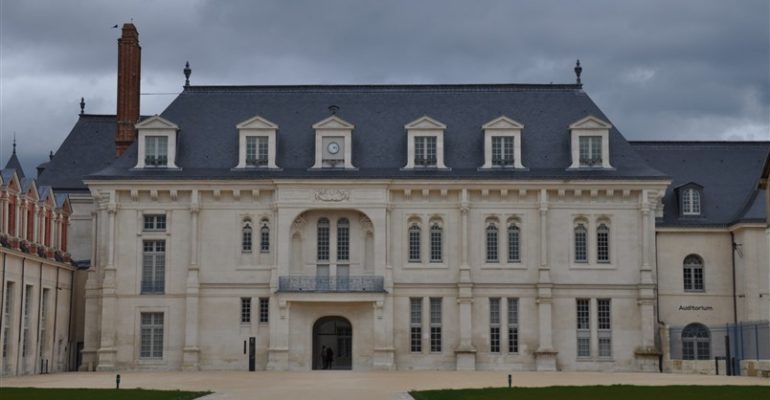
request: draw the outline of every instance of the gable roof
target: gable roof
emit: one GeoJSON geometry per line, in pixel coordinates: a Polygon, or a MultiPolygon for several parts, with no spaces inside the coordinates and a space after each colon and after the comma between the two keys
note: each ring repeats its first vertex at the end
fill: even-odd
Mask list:
{"type": "Polygon", "coordinates": [[[672,177],[672,183],[667,190],[663,199],[664,215],[658,222],[658,226],[725,226],[738,222],[760,221],[766,218],[764,208],[756,205],[761,204],[764,194],[756,188],[767,153],[770,148],[770,142],[669,142],[651,141],[649,142],[631,142],[631,146],[652,165],[672,177]],[[691,182],[703,187],[702,216],[696,218],[680,216],[676,189],[691,182]]]}
{"type": "Polygon", "coordinates": [[[285,86],[188,86],[160,116],[179,126],[176,164],[182,169],[173,171],[159,169],[135,170],[138,145],[134,144],[122,156],[88,179],[238,179],[329,178],[548,179],[588,178],[607,179],[665,179],[665,175],[649,165],[634,151],[615,127],[610,129],[611,162],[614,170],[585,169],[567,170],[571,163],[569,125],[591,115],[609,121],[579,85],[475,84],[471,85],[347,85],[285,86]],[[479,171],[484,162],[482,126],[502,115],[525,126],[522,132],[522,156],[526,171],[479,171]],[[315,138],[313,125],[329,116],[329,105],[338,106],[336,116],[353,125],[352,162],[358,170],[310,170],[315,160],[315,138]],[[276,163],[280,170],[250,169],[246,171],[232,170],[238,163],[238,124],[257,115],[279,126],[276,163]],[[401,170],[407,163],[407,137],[405,125],[426,115],[446,125],[444,136],[445,163],[451,170],[401,170]]]}

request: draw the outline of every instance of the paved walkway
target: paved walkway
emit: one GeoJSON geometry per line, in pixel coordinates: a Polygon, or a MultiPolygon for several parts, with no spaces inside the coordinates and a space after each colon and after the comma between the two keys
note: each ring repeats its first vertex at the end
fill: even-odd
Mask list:
{"type": "MultiPolygon", "coordinates": [[[[354,399],[379,400],[410,399],[405,393],[413,389],[429,389],[501,386],[507,385],[507,374],[503,372],[442,372],[434,371],[362,372],[340,371],[286,372],[121,372],[121,388],[137,387],[159,389],[208,390],[216,392],[205,400],[234,400],[238,399],[279,400],[307,399],[318,400],[335,400],[354,399]]],[[[629,384],[642,385],[765,385],[770,387],[770,379],[762,378],[698,375],[629,373],[558,372],[554,373],[516,372],[513,376],[513,385],[518,386],[591,385],[629,384]]],[[[115,373],[62,373],[8,378],[0,379],[0,386],[74,387],[113,388],[115,383],[115,373]]]]}

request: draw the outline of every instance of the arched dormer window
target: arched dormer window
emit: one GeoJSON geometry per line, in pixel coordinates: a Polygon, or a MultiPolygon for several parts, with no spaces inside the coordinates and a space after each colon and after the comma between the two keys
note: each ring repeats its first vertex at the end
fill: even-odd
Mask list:
{"type": "Polygon", "coordinates": [[[337,260],[344,261],[348,261],[350,258],[350,224],[348,218],[342,218],[337,221],[337,260]]]}
{"type": "Polygon", "coordinates": [[[443,260],[443,229],[441,225],[438,221],[434,221],[431,225],[430,232],[430,263],[441,263],[443,260]]]}
{"type": "Polygon", "coordinates": [[[329,259],[330,225],[328,218],[322,218],[318,220],[317,227],[317,260],[322,261],[328,261],[329,259]]]}
{"type": "Polygon", "coordinates": [[[700,256],[692,254],[686,257],[683,263],[683,269],[684,291],[704,291],[704,265],[703,260],[700,256]]]}
{"type": "Polygon", "coordinates": [[[601,222],[596,230],[596,240],[597,262],[600,263],[610,263],[610,229],[607,223],[601,222]]]}
{"type": "Polygon", "coordinates": [[[517,263],[521,262],[520,246],[521,248],[520,228],[515,221],[511,221],[508,225],[507,231],[508,247],[508,262],[513,263],[517,263]]]}
{"type": "Polygon", "coordinates": [[[486,229],[486,263],[495,263],[499,262],[498,229],[496,221],[488,221],[486,229]]]}
{"type": "Polygon", "coordinates": [[[260,253],[270,253],[270,231],[269,222],[266,218],[261,220],[260,225],[261,225],[260,230],[260,253]]]}
{"type": "Polygon", "coordinates": [[[576,263],[588,263],[588,234],[587,236],[588,231],[585,222],[577,222],[574,228],[574,258],[576,263]]]}
{"type": "Polygon", "coordinates": [[[686,326],[683,330],[681,335],[682,343],[682,356],[684,360],[706,360],[710,359],[710,332],[707,327],[699,323],[693,323],[686,326]]]}
{"type": "Polygon", "coordinates": [[[251,224],[251,220],[245,219],[242,225],[242,253],[251,253],[252,249],[252,242],[253,232],[251,224]]]}
{"type": "Polygon", "coordinates": [[[409,226],[408,233],[408,256],[409,262],[413,263],[417,263],[421,262],[421,228],[418,223],[414,222],[409,226]]]}

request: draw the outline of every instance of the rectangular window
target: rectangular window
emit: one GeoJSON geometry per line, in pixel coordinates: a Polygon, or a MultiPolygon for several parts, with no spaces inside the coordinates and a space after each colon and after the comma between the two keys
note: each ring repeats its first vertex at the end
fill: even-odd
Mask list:
{"type": "Polygon", "coordinates": [[[146,294],[154,294],[163,293],[165,289],[165,241],[161,240],[147,240],[143,242],[143,263],[142,276],[141,293],[146,294]]]}
{"type": "Polygon", "coordinates": [[[411,352],[422,352],[422,298],[410,298],[410,346],[411,352]]]}
{"type": "Polygon", "coordinates": [[[408,235],[409,237],[409,262],[415,262],[419,263],[421,260],[421,231],[420,227],[416,225],[412,225],[409,229],[408,235]]]}
{"type": "Polygon", "coordinates": [[[328,220],[324,220],[318,222],[317,233],[317,259],[327,261],[329,260],[329,225],[328,220]]]}
{"type": "Polygon", "coordinates": [[[140,343],[140,358],[145,359],[163,359],[164,314],[160,312],[140,313],[141,324],[140,343]]]}
{"type": "Polygon", "coordinates": [[[611,318],[611,299],[597,299],[597,314],[598,322],[597,326],[598,344],[598,356],[602,358],[608,358],[612,357],[612,341],[611,318]]]}
{"type": "Polygon", "coordinates": [[[347,219],[342,219],[337,222],[337,260],[345,261],[349,261],[349,242],[350,238],[349,231],[349,223],[347,219]]]}
{"type": "Polygon", "coordinates": [[[602,136],[579,136],[579,155],[580,159],[579,162],[580,166],[602,166],[602,136]]]}
{"type": "Polygon", "coordinates": [[[514,157],[513,153],[514,145],[514,138],[510,136],[492,136],[492,165],[497,166],[512,166],[514,162],[514,157]]]}
{"type": "Polygon", "coordinates": [[[591,342],[590,321],[590,299],[576,299],[577,311],[577,357],[581,358],[590,357],[591,353],[590,342],[591,342]]]}
{"type": "Polygon", "coordinates": [[[264,220],[260,229],[260,253],[269,253],[270,249],[270,229],[267,222],[264,220]]]}
{"type": "Polygon", "coordinates": [[[265,323],[269,322],[269,298],[259,298],[259,322],[261,323],[265,323]]]}
{"type": "Polygon", "coordinates": [[[430,230],[431,242],[430,248],[431,250],[430,255],[431,253],[430,261],[433,263],[439,263],[443,261],[442,236],[442,228],[438,225],[433,225],[430,230]]]}
{"type": "Polygon", "coordinates": [[[436,148],[437,138],[434,136],[418,136],[414,138],[415,142],[415,158],[414,162],[415,166],[431,166],[435,167],[437,163],[436,153],[436,148]]]}
{"type": "Polygon", "coordinates": [[[490,352],[496,353],[500,353],[500,298],[489,298],[490,324],[490,352]]]}
{"type": "Polygon", "coordinates": [[[498,249],[498,230],[496,225],[491,224],[487,227],[486,234],[486,262],[491,263],[495,263],[499,262],[498,249]]]}
{"type": "Polygon", "coordinates": [[[442,298],[430,298],[430,332],[431,352],[442,352],[442,298]]]}
{"type": "Polygon", "coordinates": [[[32,301],[33,295],[32,296],[33,286],[31,285],[25,285],[24,298],[23,322],[22,343],[22,357],[26,357],[28,353],[28,349],[30,344],[30,317],[32,305],[32,301]]]}
{"type": "Polygon", "coordinates": [[[588,263],[587,244],[587,231],[584,225],[578,224],[574,230],[575,260],[576,263],[588,263]]]}
{"type": "Polygon", "coordinates": [[[246,164],[250,166],[265,166],[268,162],[268,136],[246,136],[246,164]]]}
{"type": "Polygon", "coordinates": [[[509,353],[518,353],[519,349],[519,329],[518,325],[519,317],[518,307],[519,303],[517,298],[507,298],[508,314],[508,349],[509,353]]]}
{"type": "Polygon", "coordinates": [[[151,231],[162,232],[166,230],[166,214],[160,214],[154,215],[144,215],[144,219],[143,228],[144,231],[151,231]]]}
{"type": "Polygon", "coordinates": [[[241,302],[240,323],[251,323],[251,298],[245,297],[247,298],[241,298],[241,302]]]}
{"type": "Polygon", "coordinates": [[[510,225],[508,228],[508,262],[517,263],[521,261],[520,252],[520,228],[515,225],[510,225]]]}
{"type": "Polygon", "coordinates": [[[606,224],[601,224],[597,230],[597,262],[602,263],[609,263],[609,229],[606,224]]]}
{"type": "Polygon", "coordinates": [[[8,371],[10,367],[10,362],[11,338],[10,339],[11,332],[10,328],[12,323],[13,318],[12,314],[13,308],[13,302],[14,282],[7,282],[5,290],[5,295],[3,315],[3,333],[2,354],[4,363],[3,366],[3,371],[8,371]]]}
{"type": "Polygon", "coordinates": [[[168,159],[167,156],[168,136],[145,136],[145,165],[150,166],[167,166],[168,159]]]}

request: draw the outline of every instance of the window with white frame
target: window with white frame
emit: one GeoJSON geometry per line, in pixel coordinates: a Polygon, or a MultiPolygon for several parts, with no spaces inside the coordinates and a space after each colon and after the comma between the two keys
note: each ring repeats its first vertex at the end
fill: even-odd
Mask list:
{"type": "Polygon", "coordinates": [[[13,317],[12,313],[14,309],[13,305],[14,283],[12,282],[7,282],[5,289],[5,294],[3,316],[3,333],[2,354],[4,363],[3,364],[3,371],[8,371],[10,367],[10,359],[11,345],[10,334],[11,336],[10,328],[12,324],[13,317]]]}
{"type": "Polygon", "coordinates": [[[441,263],[443,260],[443,230],[441,226],[438,222],[433,222],[433,223],[430,229],[430,263],[441,263]]]}
{"type": "Polygon", "coordinates": [[[514,165],[514,136],[494,136],[491,138],[492,142],[492,165],[504,167],[514,165]]]}
{"type": "Polygon", "coordinates": [[[317,260],[322,261],[328,261],[330,257],[329,255],[330,237],[330,224],[328,218],[322,218],[318,220],[317,227],[317,260]]]}
{"type": "Polygon", "coordinates": [[[337,221],[337,260],[342,261],[349,261],[350,257],[349,255],[350,251],[350,224],[348,218],[342,218],[337,221]]]}
{"type": "Polygon", "coordinates": [[[252,250],[253,230],[251,225],[251,221],[247,219],[243,221],[242,228],[242,238],[241,242],[242,246],[242,253],[250,253],[252,250]]]}
{"type": "Polygon", "coordinates": [[[429,305],[430,303],[430,336],[431,352],[442,352],[442,298],[430,298],[429,305]]]}
{"type": "Polygon", "coordinates": [[[577,341],[577,357],[582,358],[591,357],[591,341],[590,318],[590,299],[576,299],[577,341]]]}
{"type": "Polygon", "coordinates": [[[683,263],[683,269],[684,291],[704,291],[704,266],[703,259],[697,255],[691,254],[686,257],[683,263]]]}
{"type": "Polygon", "coordinates": [[[409,228],[408,233],[408,256],[409,262],[413,263],[417,263],[421,262],[421,230],[420,226],[416,223],[412,223],[409,228]]]}
{"type": "Polygon", "coordinates": [[[597,262],[602,263],[610,263],[610,229],[606,223],[600,223],[597,229],[596,245],[597,247],[597,262]]]}
{"type": "Polygon", "coordinates": [[[140,314],[140,358],[145,359],[163,359],[164,316],[162,312],[144,312],[140,314]]]}
{"type": "Polygon", "coordinates": [[[268,161],[269,148],[268,145],[268,136],[246,136],[246,165],[251,166],[268,166],[268,161]]]}
{"type": "Polygon", "coordinates": [[[590,167],[595,166],[602,166],[603,162],[602,157],[602,136],[579,136],[579,160],[580,166],[586,166],[590,167]]]}
{"type": "Polygon", "coordinates": [[[149,135],[145,137],[145,161],[144,165],[150,167],[164,167],[168,165],[168,136],[153,136],[149,135]]]}
{"type": "Polygon", "coordinates": [[[683,206],[682,214],[689,216],[696,216],[701,214],[701,199],[700,192],[696,189],[692,188],[688,188],[683,190],[682,197],[682,208],[683,206]]]}
{"type": "Polygon", "coordinates": [[[410,298],[410,352],[422,352],[422,298],[410,298]]]}
{"type": "Polygon", "coordinates": [[[490,335],[490,352],[495,353],[500,353],[500,298],[489,298],[489,303],[490,335]]]}
{"type": "Polygon", "coordinates": [[[574,228],[574,257],[576,263],[588,263],[588,246],[587,229],[585,223],[579,221],[574,228]]]}
{"type": "Polygon", "coordinates": [[[414,166],[433,167],[437,166],[437,137],[433,136],[414,136],[414,166]]]}
{"type": "Polygon", "coordinates": [[[597,299],[597,325],[598,347],[598,356],[601,358],[612,358],[612,332],[611,309],[611,299],[597,299]]]}
{"type": "Polygon", "coordinates": [[[497,226],[495,222],[488,222],[486,229],[486,263],[495,263],[499,262],[498,235],[498,230],[497,226]]]}
{"type": "Polygon", "coordinates": [[[519,349],[519,303],[518,298],[507,298],[508,330],[508,349],[509,353],[518,353],[519,349]]]}
{"type": "Polygon", "coordinates": [[[236,125],[238,132],[238,163],[236,168],[277,168],[275,157],[276,137],[279,126],[260,116],[255,116],[236,125]]]}
{"type": "Polygon", "coordinates": [[[265,323],[269,322],[269,298],[263,297],[259,299],[259,322],[261,323],[265,323]]]}
{"type": "Polygon", "coordinates": [[[508,226],[508,262],[513,263],[518,263],[521,261],[520,246],[520,228],[515,222],[511,222],[508,226]]]}
{"type": "Polygon", "coordinates": [[[251,323],[251,297],[245,297],[241,299],[240,318],[240,322],[245,324],[246,323],[251,323]]]}
{"type": "Polygon", "coordinates": [[[145,240],[143,243],[143,258],[141,290],[141,294],[154,294],[163,293],[165,289],[165,241],[161,240],[145,240]]]}
{"type": "Polygon", "coordinates": [[[162,232],[166,230],[166,214],[146,214],[143,218],[143,231],[152,232],[162,232]]]}
{"type": "Polygon", "coordinates": [[[260,235],[260,253],[270,253],[270,229],[269,222],[266,218],[261,220],[260,235]]]}
{"type": "Polygon", "coordinates": [[[699,323],[693,323],[686,326],[683,330],[681,335],[682,345],[682,358],[685,360],[710,360],[711,351],[710,346],[711,342],[710,337],[710,330],[705,326],[699,323]]]}

